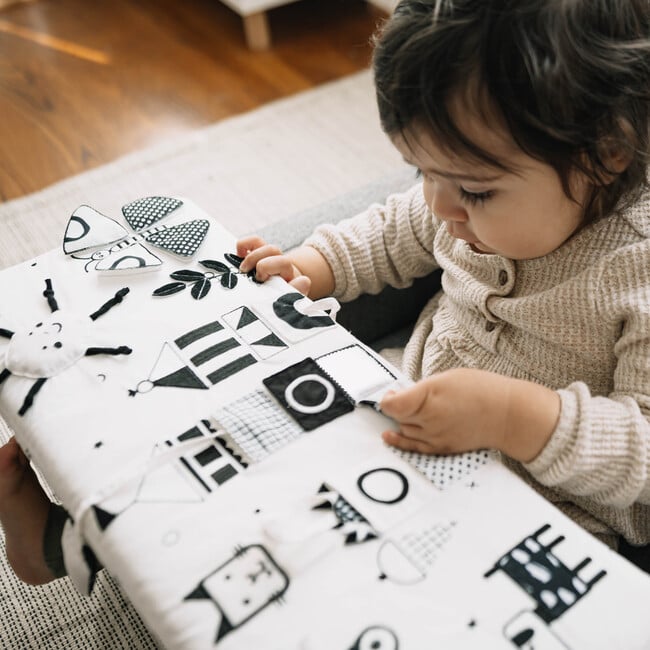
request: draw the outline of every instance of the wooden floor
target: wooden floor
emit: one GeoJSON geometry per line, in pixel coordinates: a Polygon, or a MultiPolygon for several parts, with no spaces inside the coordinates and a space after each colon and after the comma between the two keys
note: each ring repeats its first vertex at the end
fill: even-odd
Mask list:
{"type": "Polygon", "coordinates": [[[361,0],[305,0],[268,12],[274,45],[268,52],[254,53],[246,48],[240,17],[216,0],[37,0],[0,10],[0,202],[15,198],[164,139],[366,68],[370,55],[369,39],[381,16],[361,0]]]}

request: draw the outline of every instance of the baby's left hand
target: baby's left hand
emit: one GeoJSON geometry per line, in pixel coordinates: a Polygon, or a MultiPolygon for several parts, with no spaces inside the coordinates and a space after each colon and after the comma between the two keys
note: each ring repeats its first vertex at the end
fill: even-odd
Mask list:
{"type": "Polygon", "coordinates": [[[429,377],[405,389],[387,394],[381,401],[381,410],[399,424],[400,431],[385,431],[382,436],[385,442],[404,450],[430,454],[460,453],[483,448],[497,449],[517,460],[528,463],[539,454],[554,431],[560,413],[560,397],[555,391],[534,383],[503,376],[483,370],[458,368],[429,377]]]}

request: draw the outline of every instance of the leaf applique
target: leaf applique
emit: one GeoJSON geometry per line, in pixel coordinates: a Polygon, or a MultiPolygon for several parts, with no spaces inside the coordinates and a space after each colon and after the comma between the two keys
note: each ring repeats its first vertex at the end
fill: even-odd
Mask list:
{"type": "Polygon", "coordinates": [[[229,267],[223,263],[218,261],[212,260],[202,260],[198,263],[207,268],[220,273],[229,273],[230,271],[229,267]]]}
{"type": "Polygon", "coordinates": [[[230,263],[238,269],[243,261],[244,258],[241,257],[231,253],[225,253],[224,258],[230,263]]]}
{"type": "MultiPolygon", "coordinates": [[[[239,269],[242,262],[244,258],[234,254],[230,253],[225,253],[224,258],[230,263],[238,269],[239,269]]],[[[256,269],[254,268],[247,272],[246,271],[246,276],[250,279],[257,284],[262,284],[262,282],[258,281],[256,277],[256,269]]]]}
{"type": "Polygon", "coordinates": [[[194,283],[191,290],[191,294],[195,299],[199,300],[205,297],[208,293],[211,287],[210,279],[204,277],[203,279],[194,283]]]}
{"type": "Polygon", "coordinates": [[[170,277],[173,279],[185,282],[193,282],[203,280],[205,277],[204,273],[198,271],[188,270],[180,270],[170,274],[170,277]]]}
{"type": "Polygon", "coordinates": [[[154,289],[153,296],[166,296],[174,294],[184,290],[187,285],[183,282],[174,282],[162,286],[155,290],[154,289]]]}
{"type": "Polygon", "coordinates": [[[233,273],[226,273],[221,276],[221,282],[222,286],[229,289],[233,289],[237,284],[238,280],[237,276],[233,273]]]}
{"type": "Polygon", "coordinates": [[[162,286],[152,292],[154,296],[167,296],[182,291],[189,284],[193,285],[190,292],[194,299],[199,300],[205,297],[211,289],[211,281],[218,279],[224,289],[234,289],[238,283],[238,275],[245,275],[255,283],[261,284],[256,278],[255,268],[245,274],[239,270],[243,258],[231,253],[225,253],[223,258],[238,270],[235,270],[220,261],[208,259],[199,261],[199,264],[209,270],[204,272],[187,269],[181,269],[170,274],[171,278],[176,281],[162,286]]]}

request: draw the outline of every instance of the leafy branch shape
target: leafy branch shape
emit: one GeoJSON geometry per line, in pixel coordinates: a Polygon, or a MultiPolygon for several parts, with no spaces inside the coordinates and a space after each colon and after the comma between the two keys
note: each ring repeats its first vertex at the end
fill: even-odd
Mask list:
{"type": "Polygon", "coordinates": [[[209,292],[213,281],[218,279],[222,287],[226,289],[234,289],[238,282],[238,275],[245,275],[258,284],[254,269],[246,273],[242,273],[238,270],[243,258],[227,252],[224,257],[236,270],[219,261],[213,260],[202,260],[197,263],[209,270],[205,272],[184,269],[171,273],[170,277],[174,282],[166,284],[153,291],[153,296],[169,296],[184,290],[187,286],[191,286],[191,296],[197,300],[203,299],[209,292]]]}

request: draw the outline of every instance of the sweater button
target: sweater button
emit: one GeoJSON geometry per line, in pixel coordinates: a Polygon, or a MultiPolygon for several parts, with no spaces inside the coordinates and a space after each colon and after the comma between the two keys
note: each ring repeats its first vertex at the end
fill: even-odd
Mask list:
{"type": "Polygon", "coordinates": [[[486,331],[488,332],[492,332],[496,327],[496,323],[492,321],[486,321],[485,328],[486,331]]]}
{"type": "Polygon", "coordinates": [[[499,285],[504,286],[508,281],[508,274],[506,270],[502,269],[499,272],[498,277],[498,281],[499,285]]]}

